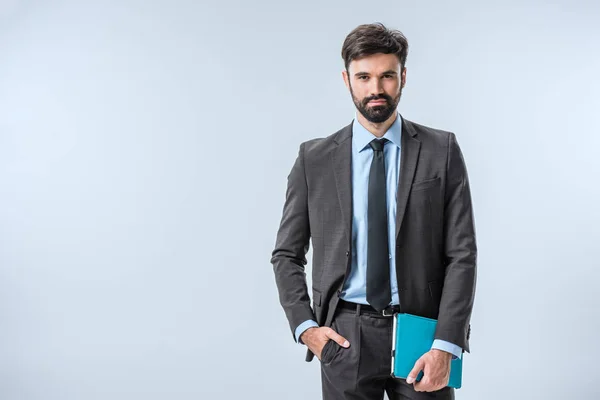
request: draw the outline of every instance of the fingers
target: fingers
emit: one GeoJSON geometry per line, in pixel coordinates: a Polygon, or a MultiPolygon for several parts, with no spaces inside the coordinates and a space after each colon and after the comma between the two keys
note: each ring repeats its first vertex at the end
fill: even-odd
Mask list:
{"type": "Polygon", "coordinates": [[[444,369],[444,365],[436,363],[434,359],[428,358],[427,353],[416,362],[415,366],[407,378],[407,383],[413,383],[414,390],[420,392],[433,392],[444,388],[448,384],[449,372],[444,369]],[[420,382],[416,382],[416,378],[422,369],[424,375],[420,382]]]}
{"type": "Polygon", "coordinates": [[[435,384],[432,380],[427,378],[427,376],[424,376],[421,380],[421,381],[415,383],[414,386],[415,391],[422,392],[431,392],[436,391],[442,389],[447,385],[443,384],[435,384]]]}
{"type": "Polygon", "coordinates": [[[428,391],[432,391],[432,389],[430,386],[428,379],[425,377],[423,377],[420,382],[415,382],[414,387],[415,391],[422,392],[428,391]]]}
{"type": "MultiPolygon", "coordinates": [[[[427,363],[423,360],[424,365],[423,370],[424,375],[419,382],[415,382],[413,386],[415,391],[422,392],[428,392],[433,391],[437,389],[431,380],[431,375],[427,363]]],[[[419,372],[417,372],[416,377],[419,372]]]]}
{"type": "Polygon", "coordinates": [[[416,381],[416,379],[419,373],[425,366],[425,362],[423,358],[424,357],[422,357],[418,359],[413,368],[410,372],[406,380],[408,382],[407,383],[411,384],[416,381]]]}
{"type": "Polygon", "coordinates": [[[341,346],[346,348],[350,346],[350,344],[348,340],[330,328],[329,328],[325,330],[325,332],[326,336],[331,339],[338,343],[341,346]]]}

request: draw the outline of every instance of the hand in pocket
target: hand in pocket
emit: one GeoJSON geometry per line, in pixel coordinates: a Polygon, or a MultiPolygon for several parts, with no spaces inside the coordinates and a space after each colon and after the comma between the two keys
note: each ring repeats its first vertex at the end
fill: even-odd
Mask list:
{"type": "Polygon", "coordinates": [[[315,327],[307,329],[301,336],[301,339],[317,357],[320,361],[324,351],[327,351],[326,347],[330,341],[329,347],[330,346],[336,343],[345,348],[349,347],[350,345],[349,341],[345,338],[337,333],[333,328],[327,327],[315,327]]]}

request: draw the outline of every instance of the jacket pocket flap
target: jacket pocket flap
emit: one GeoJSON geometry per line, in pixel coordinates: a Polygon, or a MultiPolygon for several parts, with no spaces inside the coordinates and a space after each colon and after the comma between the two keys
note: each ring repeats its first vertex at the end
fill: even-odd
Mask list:
{"type": "Polygon", "coordinates": [[[313,288],[313,303],[318,306],[322,305],[321,304],[321,292],[313,288]]]}

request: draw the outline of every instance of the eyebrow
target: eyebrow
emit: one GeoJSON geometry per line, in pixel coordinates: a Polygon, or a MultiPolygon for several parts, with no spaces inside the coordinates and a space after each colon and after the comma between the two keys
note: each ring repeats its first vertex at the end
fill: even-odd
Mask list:
{"type": "MultiPolygon", "coordinates": [[[[397,72],[393,70],[389,70],[382,72],[381,76],[382,75],[391,74],[397,75],[397,72]]],[[[369,73],[365,72],[358,72],[354,74],[355,77],[367,75],[371,75],[369,73]]]]}

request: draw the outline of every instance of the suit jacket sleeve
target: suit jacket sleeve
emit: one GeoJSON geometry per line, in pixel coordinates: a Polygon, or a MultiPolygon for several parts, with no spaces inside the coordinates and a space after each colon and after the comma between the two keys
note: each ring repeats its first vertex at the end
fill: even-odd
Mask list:
{"type": "Polygon", "coordinates": [[[305,271],[304,267],[307,263],[306,254],[309,248],[310,234],[308,207],[308,191],[304,163],[304,142],[300,146],[297,158],[287,178],[287,191],[281,221],[277,235],[275,248],[272,253],[271,262],[273,266],[280,302],[284,310],[290,326],[292,336],[296,341],[295,330],[305,320],[317,320],[311,307],[307,288],[305,271]]]}
{"type": "Polygon", "coordinates": [[[454,134],[450,133],[449,137],[447,165],[447,174],[444,205],[444,254],[446,267],[444,283],[436,329],[435,338],[454,343],[470,353],[468,342],[470,334],[470,318],[474,300],[476,281],[476,257],[477,253],[474,222],[468,176],[463,156],[454,134]]]}

